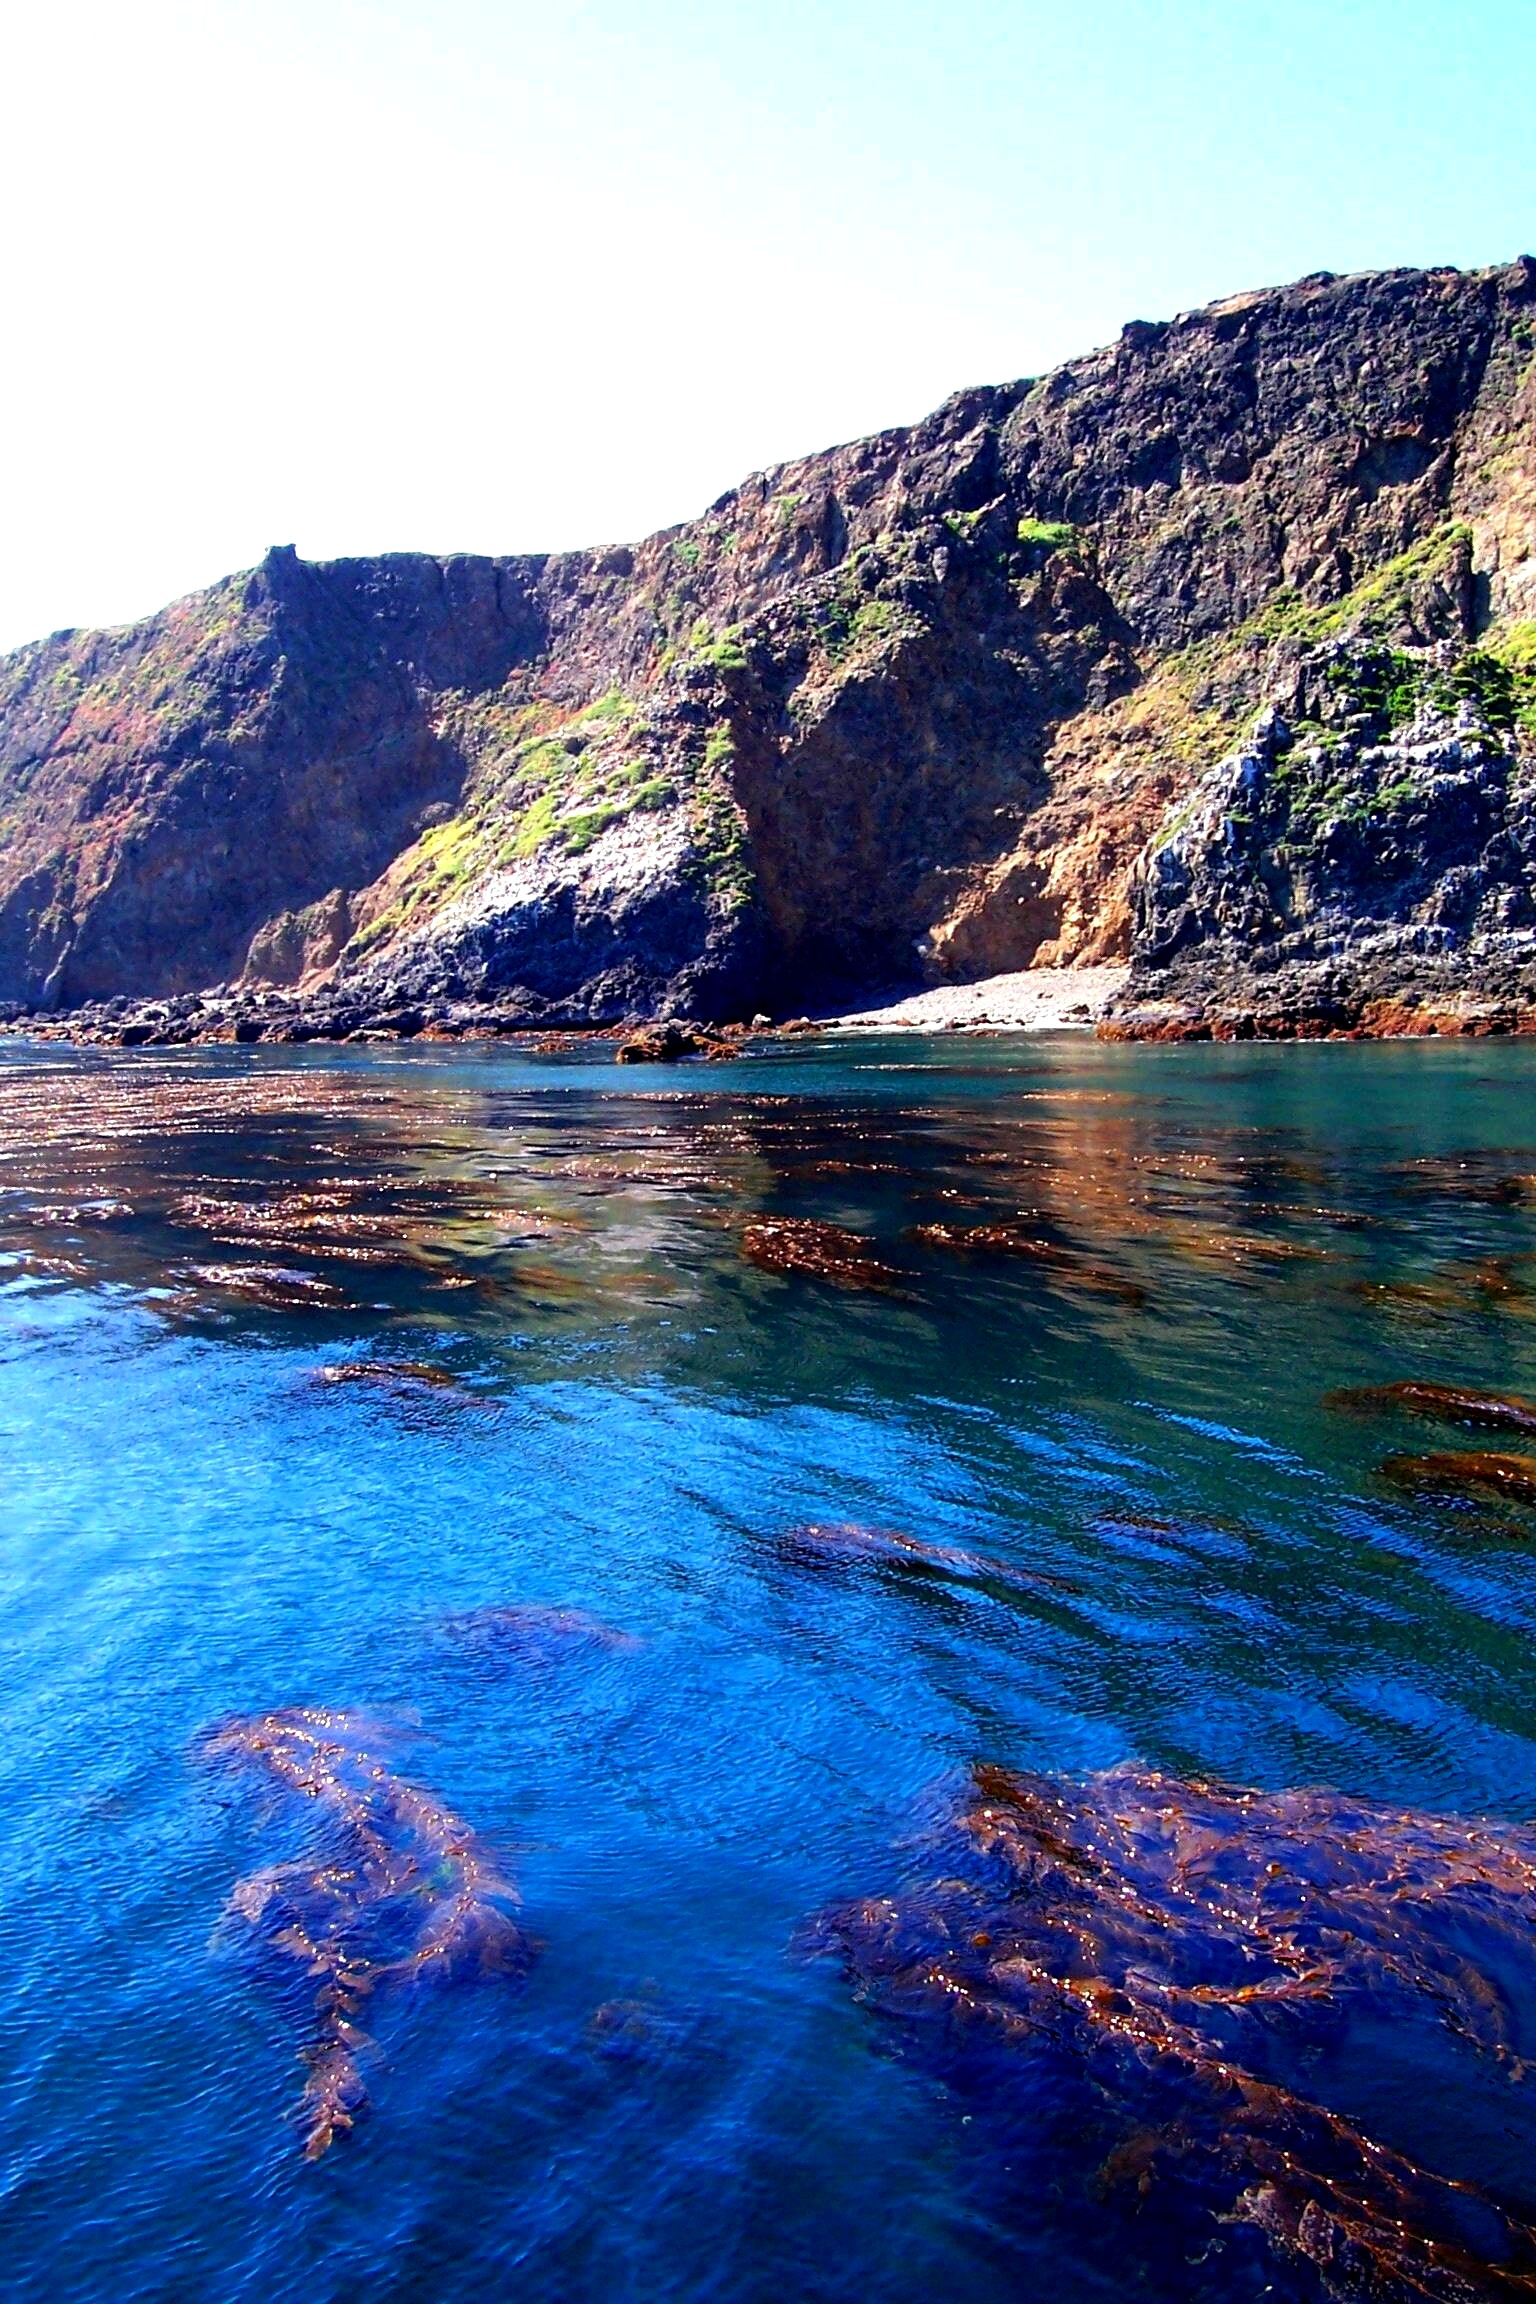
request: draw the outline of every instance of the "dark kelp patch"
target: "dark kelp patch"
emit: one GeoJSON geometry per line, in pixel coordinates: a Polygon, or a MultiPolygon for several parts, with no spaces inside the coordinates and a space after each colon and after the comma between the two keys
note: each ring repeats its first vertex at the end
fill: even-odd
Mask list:
{"type": "Polygon", "coordinates": [[[776,1217],[753,1220],[741,1230],[742,1255],[758,1268],[778,1274],[804,1274],[847,1289],[892,1292],[900,1286],[900,1274],[870,1253],[871,1243],[862,1235],[832,1223],[810,1218],[776,1217]]]}
{"type": "Polygon", "coordinates": [[[448,1615],[438,1628],[445,1645],[480,1661],[543,1667],[584,1651],[631,1652],[643,1645],[638,1638],[575,1607],[526,1603],[491,1604],[448,1615]]]}
{"type": "Polygon", "coordinates": [[[517,1892],[467,1825],[433,1797],[395,1774],[383,1756],[391,1739],[378,1725],[348,1712],[292,1709],[234,1719],[206,1735],[202,1748],[206,1757],[258,1772],[291,1802],[309,1843],[302,1857],[263,1868],[236,1884],[227,1913],[313,1984],[313,2020],[300,2055],[308,2071],[302,2102],[306,2158],[318,2159],[353,2122],[366,2099],[360,2060],[372,2044],[358,2019],[380,1995],[420,1983],[524,1974],[535,1947],[509,1913],[517,1892]]]}
{"type": "Polygon", "coordinates": [[[1324,1792],[1255,1793],[1124,1768],[1075,1787],[983,1767],[932,1851],[934,1873],[897,1896],[876,1896],[826,1911],[802,1938],[804,1949],[839,1956],[862,2001],[892,2021],[904,2046],[984,2116],[1005,2187],[1020,2138],[1030,2139],[1033,2187],[1047,2180],[1061,2200],[1121,2207],[1138,2244],[1187,2294],[1190,2264],[1204,2263],[1204,2293],[1243,2293],[1277,2273],[1305,2283],[1297,2292],[1394,2304],[1536,2297],[1536,2230],[1471,2186],[1418,2166],[1272,2073],[1289,2064],[1298,2078],[1343,2024],[1428,2014],[1517,2077],[1525,2070],[1511,1982],[1529,1999],[1536,1982],[1536,1833],[1379,1808],[1324,1792]]]}
{"type": "Polygon", "coordinates": [[[1379,1467],[1381,1476],[1395,1485],[1418,1494],[1449,1499],[1488,1500],[1536,1507],[1536,1456],[1485,1451],[1439,1451],[1421,1455],[1399,1454],[1386,1458],[1379,1467]]]}
{"type": "Polygon", "coordinates": [[[1325,1406],[1346,1412],[1366,1414],[1399,1411],[1419,1418],[1489,1430],[1536,1434],[1536,1402],[1520,1396],[1492,1394],[1461,1386],[1408,1378],[1379,1386],[1342,1389],[1326,1395],[1325,1406]]]}
{"type": "Polygon", "coordinates": [[[924,1247],[970,1256],[1024,1259],[1042,1267],[1066,1283],[1111,1296],[1138,1308],[1148,1301],[1145,1288],[1068,1245],[1015,1225],[957,1224],[941,1221],[912,1226],[906,1237],[924,1247]]]}
{"type": "Polygon", "coordinates": [[[358,1390],[407,1408],[493,1412],[498,1404],[474,1392],[447,1369],[429,1361],[359,1358],[326,1363],[313,1370],[310,1382],[322,1392],[358,1390]]]}
{"type": "Polygon", "coordinates": [[[847,1522],[800,1524],[780,1535],[776,1547],[782,1557],[794,1565],[816,1569],[874,1566],[878,1568],[925,1571],[961,1581],[999,1583],[1029,1590],[1074,1591],[1064,1579],[1018,1567],[965,1548],[934,1544],[896,1530],[847,1522]]]}

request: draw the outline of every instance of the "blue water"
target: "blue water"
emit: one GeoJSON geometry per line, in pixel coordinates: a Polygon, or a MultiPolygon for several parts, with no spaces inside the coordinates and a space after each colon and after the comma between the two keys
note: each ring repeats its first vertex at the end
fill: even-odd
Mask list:
{"type": "MultiPolygon", "coordinates": [[[[5,1045],[0,1075],[0,2283],[17,2304],[38,2299],[844,2299],[1005,2298],[1048,2279],[1064,2304],[1130,2292],[1135,2271],[1062,2238],[1049,2197],[999,2208],[965,2110],[898,2057],[831,1965],[795,1955],[796,1930],[828,1901],[893,1885],[920,1830],[975,1760],[1070,1774],[1130,1759],[1274,1788],[1318,1782],[1404,1805],[1516,1819],[1536,1812],[1536,1558],[1516,1510],[1443,1510],[1392,1490],[1374,1468],[1393,1449],[1476,1443],[1325,1409],[1329,1388],[1415,1376],[1536,1392],[1536,1048],[1519,1044],[1160,1049],[906,1039],[789,1046],[738,1064],[667,1072],[486,1048],[106,1055],[5,1045]],[[377,2010],[368,2104],[354,2133],[310,2165],[294,2125],[306,1991],[225,1916],[234,1883],[297,1846],[283,1804],[200,1754],[200,1734],[227,1716],[298,1704],[355,1708],[397,1725],[400,1774],[438,1794],[505,1862],[542,1951],[529,1977],[406,1992],[377,2010]],[[811,1571],[778,1541],[797,1522],[865,1522],[1045,1573],[1040,1589],[898,1570],[811,1571]],[[759,1212],[816,1216],[871,1234],[901,1285],[869,1294],[758,1270],[741,1255],[741,1223],[759,1212]],[[498,1662],[443,1637],[453,1612],[520,1601],[578,1607],[635,1642],[498,1662]],[[905,1239],[909,1225],[1024,1216],[1081,1252],[1082,1267],[962,1258],[905,1239]],[[316,1382],[319,1368],[362,1357],[432,1363],[460,1391],[316,1382]],[[321,1303],[262,1305],[228,1276],[258,1265],[329,1281],[321,1303]]],[[[1536,2208],[1529,2093],[1500,2077],[1444,2132],[1423,2073],[1382,2083],[1375,2132],[1536,2208]]]]}

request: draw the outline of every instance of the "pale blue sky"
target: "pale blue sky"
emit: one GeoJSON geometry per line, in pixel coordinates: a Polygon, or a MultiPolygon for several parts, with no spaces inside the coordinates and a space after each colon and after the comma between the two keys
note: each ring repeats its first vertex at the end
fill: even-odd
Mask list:
{"type": "Polygon", "coordinates": [[[637,0],[60,0],[48,10],[15,2],[0,53],[0,160],[6,317],[0,647],[64,624],[124,620],[289,540],[310,557],[406,547],[508,551],[621,539],[690,515],[750,469],[924,412],[957,386],[1033,373],[1144,318],[1320,268],[1505,260],[1536,242],[1536,0],[1289,1],[987,0],[781,0],[769,8],[637,0]]]}

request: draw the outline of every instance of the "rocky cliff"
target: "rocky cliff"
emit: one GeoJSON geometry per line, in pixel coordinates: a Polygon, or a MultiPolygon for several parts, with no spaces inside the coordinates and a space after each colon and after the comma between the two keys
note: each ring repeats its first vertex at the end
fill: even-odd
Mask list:
{"type": "Polygon", "coordinates": [[[1530,789],[1536,738],[1536,262],[1496,269],[1314,278],[1150,325],[1039,380],[960,394],[926,421],[755,476],[696,521],[633,546],[548,557],[300,562],[290,550],[129,630],[57,634],[0,662],[0,999],[55,1010],[120,996],[189,996],[215,984],[292,986],[338,1026],[407,1012],[589,1022],[649,1011],[728,1017],[914,981],[1132,956],[1142,998],[1169,984],[1184,998],[1298,964],[1349,975],[1351,939],[1395,982],[1421,968],[1521,971],[1536,928],[1530,789]]]}

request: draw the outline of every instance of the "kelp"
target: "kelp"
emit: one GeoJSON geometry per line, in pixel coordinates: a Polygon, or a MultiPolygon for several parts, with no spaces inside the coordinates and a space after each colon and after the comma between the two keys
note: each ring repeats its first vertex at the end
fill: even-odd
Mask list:
{"type": "Polygon", "coordinates": [[[399,1262],[398,1249],[421,1228],[403,1215],[358,1206],[356,1191],[331,1187],[285,1193],[271,1200],[253,1201],[200,1193],[181,1194],[169,1203],[165,1218],[178,1228],[203,1232],[225,1246],[254,1249],[259,1252],[308,1253],[343,1262],[388,1265],[399,1262]]]}
{"type": "Polygon", "coordinates": [[[171,1300],[178,1310],[199,1311],[223,1299],[233,1299],[272,1311],[345,1311],[351,1304],[346,1292],[333,1281],[307,1270],[263,1265],[206,1264],[187,1266],[171,1276],[179,1285],[171,1300]]]}
{"type": "Polygon", "coordinates": [[[907,1237],[921,1246],[972,1256],[1021,1258],[1039,1264],[1063,1280],[1138,1307],[1147,1303],[1146,1288],[1094,1260],[1070,1245],[1014,1225],[959,1225],[940,1221],[910,1227],[907,1237]]]}
{"type": "Polygon", "coordinates": [[[369,1385],[393,1386],[398,1385],[452,1391],[460,1390],[459,1382],[450,1372],[432,1363],[416,1361],[386,1361],[367,1359],[353,1359],[323,1365],[314,1372],[316,1381],[326,1386],[369,1385]]]}
{"type": "Polygon", "coordinates": [[[583,2031],[583,2044],[593,2057],[608,2064],[653,2066],[672,2062],[689,2043],[691,2029],[680,2015],[647,1998],[629,1997],[606,2001],[591,2012],[583,2031]]]}
{"type": "Polygon", "coordinates": [[[1305,2073],[1356,2019],[1377,2026],[1427,2014],[1518,2081],[1526,2072],[1515,1999],[1536,1987],[1536,1833],[1384,1808],[1318,1790],[1263,1794],[1126,1767],[1076,1786],[979,1767],[957,1814],[939,1833],[930,1874],[898,1895],[873,1897],[825,1912],[803,1938],[807,1950],[839,1954],[862,2000],[894,2022],[903,2044],[986,2117],[1005,2173],[1019,2138],[1057,2163],[1032,2172],[1064,2197],[1121,2204],[1186,2293],[1191,2263],[1227,2261],[1229,2295],[1244,2271],[1238,2235],[1260,2236],[1272,2259],[1332,2297],[1399,2304],[1536,2297],[1536,2229],[1467,2184],[1422,2168],[1273,2072],[1305,2073]]]}
{"type": "Polygon", "coordinates": [[[846,1289],[888,1292],[900,1286],[900,1274],[869,1252],[871,1243],[862,1235],[829,1222],[808,1218],[778,1217],[757,1219],[741,1230],[741,1250],[746,1260],[764,1270],[778,1274],[802,1273],[846,1289]]]}
{"type": "Polygon", "coordinates": [[[574,1607],[528,1603],[496,1603],[450,1614],[441,1620],[440,1635],[448,1645],[478,1659],[545,1667],[585,1648],[624,1653],[642,1645],[636,1637],[574,1607]]]}
{"type": "Polygon", "coordinates": [[[1404,1379],[1378,1386],[1341,1389],[1326,1396],[1326,1406],[1351,1413],[1389,1413],[1397,1410],[1417,1418],[1489,1430],[1536,1434],[1536,1402],[1521,1396],[1485,1393],[1472,1388],[1418,1379],[1404,1379]]]}
{"type": "Polygon", "coordinates": [[[307,2159],[319,2158],[352,2125],[367,2098],[360,2061],[372,2043],[358,2020],[381,1997],[415,1985],[525,1974],[535,1947],[511,1915],[518,1892],[468,1826],[432,1796],[397,1775],[385,1757],[393,1741],[387,1729],[352,1712],[293,1708],[233,1719],[202,1739],[206,1758],[256,1772],[293,1804],[309,1845],[304,1856],[262,1868],[236,1884],[228,1915],[313,1984],[312,2022],[300,2056],[308,2072],[301,2107],[307,2159]]]}
{"type": "Polygon", "coordinates": [[[1528,1152],[1491,1152],[1433,1155],[1387,1169],[1387,1179],[1402,1197],[1468,1204],[1487,1208],[1520,1209],[1536,1205],[1536,1175],[1514,1170],[1508,1163],[1530,1156],[1528,1152]]]}
{"type": "Polygon", "coordinates": [[[1379,1467],[1380,1475],[1395,1485],[1418,1494],[1451,1499],[1489,1500],[1536,1507],[1536,1456],[1480,1451],[1439,1451],[1421,1455],[1399,1454],[1386,1458],[1379,1467]]]}
{"type": "Polygon", "coordinates": [[[1022,1589],[1068,1591],[1075,1589],[1064,1580],[1041,1572],[1031,1571],[961,1547],[934,1544],[899,1531],[850,1522],[801,1524],[784,1531],[777,1540],[778,1553],[791,1564],[816,1569],[873,1566],[879,1568],[925,1571],[968,1582],[997,1582],[1022,1589]]]}
{"type": "Polygon", "coordinates": [[[325,1363],[313,1371],[311,1382],[322,1391],[363,1391],[410,1407],[472,1409],[486,1413],[498,1404],[475,1393],[448,1370],[430,1361],[361,1358],[325,1363]]]}

